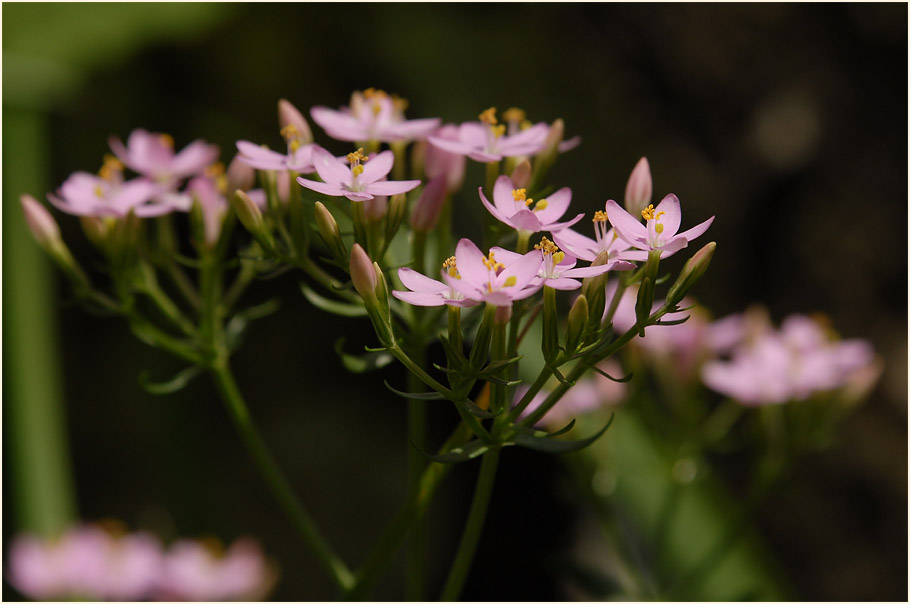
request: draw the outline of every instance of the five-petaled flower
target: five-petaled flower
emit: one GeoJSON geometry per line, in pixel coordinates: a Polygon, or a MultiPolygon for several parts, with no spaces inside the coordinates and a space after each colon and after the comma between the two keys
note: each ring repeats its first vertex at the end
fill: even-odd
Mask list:
{"type": "Polygon", "coordinates": [[[662,259],[668,257],[681,249],[687,247],[688,243],[704,233],[714,220],[714,216],[694,227],[681,233],[677,233],[681,222],[680,202],[675,195],[669,194],[655,208],[651,204],[641,212],[646,223],[642,224],[611,199],[606,202],[606,212],[617,234],[630,245],[642,251],[626,251],[625,258],[636,260],[647,260],[647,251],[660,250],[662,259]]]}
{"type": "Polygon", "coordinates": [[[526,235],[541,231],[553,231],[569,227],[583,217],[583,213],[566,222],[556,222],[563,216],[571,201],[571,190],[567,187],[558,190],[545,199],[534,200],[527,197],[525,188],[515,188],[514,184],[508,176],[502,175],[495,181],[493,195],[493,204],[485,197],[482,188],[478,189],[481,200],[489,212],[500,221],[526,235]]]}
{"type": "Polygon", "coordinates": [[[321,147],[315,146],[312,152],[315,171],[324,182],[320,182],[298,177],[297,181],[300,185],[320,193],[331,196],[344,196],[353,201],[366,201],[378,196],[388,196],[407,192],[415,188],[420,184],[420,180],[392,181],[383,180],[391,169],[394,161],[394,154],[390,151],[384,151],[370,158],[362,153],[363,148],[346,156],[349,166],[321,147]]]}
{"type": "MultiPolygon", "coordinates": [[[[600,275],[614,268],[609,264],[576,268],[576,258],[563,252],[551,241],[543,236],[539,244],[535,244],[533,253],[538,252],[541,256],[541,263],[536,277],[531,282],[535,285],[543,285],[560,290],[575,290],[583,285],[576,279],[600,275]]],[[[522,255],[500,248],[492,248],[496,255],[510,263],[518,260],[522,255]]]]}
{"type": "Polygon", "coordinates": [[[498,161],[505,157],[533,155],[544,149],[550,126],[542,122],[530,126],[512,135],[506,133],[507,129],[506,124],[500,124],[495,116],[495,108],[491,107],[479,115],[480,122],[467,122],[459,125],[456,140],[434,136],[427,138],[431,144],[445,150],[467,156],[476,161],[485,163],[498,161]]]}
{"type": "MultiPolygon", "coordinates": [[[[440,306],[444,304],[461,307],[475,306],[480,302],[476,300],[466,299],[464,295],[450,285],[430,278],[410,268],[404,267],[399,269],[398,275],[403,285],[412,291],[393,291],[391,295],[403,301],[416,306],[440,306]]],[[[456,256],[452,256],[443,263],[441,271],[456,280],[461,278],[458,272],[456,256]]]]}
{"type": "Polygon", "coordinates": [[[539,291],[541,286],[533,282],[538,273],[541,263],[541,256],[536,250],[522,256],[502,262],[495,258],[496,250],[491,250],[488,256],[484,255],[474,243],[467,239],[461,239],[457,245],[455,254],[457,274],[443,273],[444,280],[457,292],[469,300],[484,302],[496,306],[511,306],[513,301],[524,299],[539,291]]]}
{"type": "Polygon", "coordinates": [[[389,95],[383,91],[370,88],[361,93],[356,91],[352,96],[350,106],[339,111],[320,106],[311,108],[310,114],[314,121],[324,129],[329,136],[337,140],[352,142],[364,142],[371,141],[386,142],[407,141],[424,138],[442,123],[439,118],[405,120],[403,112],[407,105],[406,101],[394,95],[389,95]]]}
{"type": "Polygon", "coordinates": [[[204,168],[217,160],[219,153],[218,147],[199,140],[195,141],[175,155],[173,138],[166,134],[151,133],[138,128],[130,134],[126,147],[117,137],[111,137],[108,142],[116,156],[130,169],[152,180],[169,188],[176,187],[178,180],[202,173],[204,168]]]}
{"type": "Polygon", "coordinates": [[[625,261],[625,259],[633,259],[627,254],[634,256],[637,252],[628,252],[630,245],[616,234],[615,230],[606,228],[608,217],[604,211],[597,211],[592,219],[595,231],[595,239],[591,239],[569,228],[565,228],[552,233],[554,241],[559,247],[578,258],[591,262],[595,261],[600,254],[606,253],[607,260],[605,264],[613,270],[629,270],[634,268],[633,264],[625,261]]]}

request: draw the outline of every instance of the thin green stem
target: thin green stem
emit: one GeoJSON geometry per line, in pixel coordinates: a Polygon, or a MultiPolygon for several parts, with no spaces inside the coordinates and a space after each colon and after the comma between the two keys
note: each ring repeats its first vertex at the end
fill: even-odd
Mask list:
{"type": "Polygon", "coordinates": [[[469,514],[456,556],[451,568],[441,596],[440,601],[454,601],[458,600],[471,567],[483,527],[492,492],[501,449],[492,447],[483,457],[469,514]]]}
{"type": "Polygon", "coordinates": [[[332,550],[318,531],[309,514],[297,498],[288,480],[278,467],[250,418],[248,409],[230,370],[226,358],[222,356],[208,368],[221,396],[226,408],[238,431],[244,444],[272,493],[297,530],[304,538],[319,562],[339,588],[347,591],[354,583],[354,576],[344,563],[332,550]]]}
{"type": "MultiPolygon", "coordinates": [[[[409,436],[408,455],[409,482],[412,498],[419,491],[426,460],[421,452],[427,450],[427,401],[409,399],[408,404],[408,432],[409,436]]],[[[426,565],[426,522],[416,522],[407,549],[406,595],[409,601],[423,601],[424,580],[426,565]]],[[[411,392],[420,392],[422,386],[418,377],[409,371],[408,385],[411,392]]],[[[421,346],[417,346],[414,356],[419,366],[425,365],[425,352],[421,346]]]]}

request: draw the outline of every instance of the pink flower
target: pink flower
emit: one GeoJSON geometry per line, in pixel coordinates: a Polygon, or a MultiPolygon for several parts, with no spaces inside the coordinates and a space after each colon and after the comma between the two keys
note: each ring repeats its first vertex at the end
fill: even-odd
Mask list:
{"type": "Polygon", "coordinates": [[[469,157],[476,161],[485,163],[498,161],[505,157],[533,155],[544,149],[550,127],[542,122],[529,127],[513,135],[506,134],[506,124],[499,124],[495,116],[495,108],[489,108],[480,115],[480,122],[467,122],[459,125],[456,140],[452,140],[438,136],[430,136],[428,139],[431,144],[444,150],[469,157]]]}
{"type": "Polygon", "coordinates": [[[239,153],[237,159],[247,165],[260,170],[285,171],[291,171],[299,173],[313,173],[314,169],[312,155],[315,145],[310,144],[294,147],[290,143],[287,154],[282,154],[251,142],[240,140],[236,144],[239,153]]]}
{"type": "Polygon", "coordinates": [[[158,583],[158,599],[167,600],[206,601],[257,600],[263,596],[271,581],[269,570],[259,546],[251,540],[237,540],[221,555],[197,541],[180,540],[172,545],[164,560],[161,577],[158,583]]]}
{"type": "Polygon", "coordinates": [[[596,211],[593,220],[596,239],[591,239],[569,228],[563,228],[552,233],[554,242],[570,254],[587,261],[592,262],[602,253],[606,252],[608,259],[607,264],[613,270],[628,270],[633,269],[634,265],[622,259],[628,259],[627,252],[631,246],[616,234],[614,229],[606,229],[607,215],[602,211],[596,211]]]}
{"type": "Polygon", "coordinates": [[[535,250],[506,263],[501,262],[495,258],[495,250],[491,250],[488,256],[483,255],[474,243],[467,239],[461,239],[457,245],[455,257],[457,270],[455,276],[445,271],[443,277],[446,283],[468,300],[487,303],[495,306],[510,307],[513,301],[526,298],[539,291],[541,286],[532,283],[538,272],[541,262],[540,253],[535,250]]]}
{"type": "Polygon", "coordinates": [[[686,247],[688,243],[704,233],[713,221],[713,216],[702,223],[682,233],[677,234],[681,221],[681,213],[679,201],[674,194],[669,194],[654,208],[651,204],[642,211],[642,217],[647,221],[644,225],[612,200],[606,201],[606,212],[617,234],[632,246],[642,251],[637,253],[631,252],[626,255],[629,259],[646,260],[649,250],[661,250],[661,257],[665,258],[686,247]]]}
{"type": "Polygon", "coordinates": [[[153,203],[153,199],[162,192],[161,187],[143,177],[124,182],[122,175],[122,163],[109,155],[98,176],[85,172],[76,172],[63,183],[56,195],[49,194],[47,199],[61,211],[74,215],[103,217],[107,216],[118,217],[126,216],[131,210],[139,217],[159,216],[177,209],[186,210],[187,208],[175,203],[153,203]]]}
{"type": "Polygon", "coordinates": [[[412,120],[405,120],[403,112],[407,105],[406,101],[396,96],[391,96],[380,90],[369,88],[362,93],[356,92],[352,95],[350,106],[338,111],[319,106],[312,108],[310,113],[313,120],[323,128],[330,137],[341,141],[358,142],[375,141],[384,142],[407,141],[423,138],[439,126],[441,120],[437,118],[412,120]]]}
{"type": "Polygon", "coordinates": [[[167,134],[150,133],[142,129],[138,129],[131,132],[126,147],[117,137],[111,137],[109,143],[115,154],[127,167],[159,184],[163,184],[170,188],[176,186],[178,180],[201,173],[205,167],[217,160],[219,153],[218,147],[199,140],[195,141],[178,153],[174,153],[174,140],[167,134]]]}
{"type": "MultiPolygon", "coordinates": [[[[544,236],[540,243],[534,246],[534,250],[541,255],[541,263],[537,275],[533,281],[535,285],[545,286],[561,290],[573,290],[581,287],[582,283],[576,279],[599,275],[611,270],[611,265],[592,266],[575,268],[576,259],[572,256],[560,251],[556,245],[544,236]]],[[[517,261],[522,255],[500,248],[492,248],[498,258],[503,259],[508,263],[517,261]]]]}
{"type": "Polygon", "coordinates": [[[560,230],[572,225],[582,218],[584,214],[579,214],[574,218],[566,222],[556,222],[563,216],[571,201],[571,190],[567,187],[560,189],[545,199],[535,201],[526,197],[526,190],[522,188],[515,188],[511,179],[505,175],[498,177],[494,185],[493,197],[494,203],[490,203],[484,194],[482,188],[478,189],[482,203],[495,218],[513,228],[529,235],[535,232],[560,230]]]}
{"type": "MultiPolygon", "coordinates": [[[[412,269],[404,267],[399,269],[398,275],[403,285],[412,291],[393,291],[392,295],[398,299],[416,306],[440,306],[444,304],[452,306],[465,307],[476,306],[479,302],[475,300],[466,299],[463,294],[450,285],[430,278],[412,269]]],[[[458,272],[456,258],[452,256],[443,263],[442,270],[454,279],[461,279],[458,272]]]]}
{"type": "Polygon", "coordinates": [[[378,195],[387,196],[408,192],[420,184],[420,180],[394,181],[383,180],[391,169],[394,161],[393,151],[384,151],[371,158],[363,155],[361,149],[347,156],[350,167],[321,147],[315,146],[312,152],[315,170],[324,183],[298,177],[297,182],[302,186],[323,194],[333,196],[344,196],[353,201],[367,201],[378,195]]]}

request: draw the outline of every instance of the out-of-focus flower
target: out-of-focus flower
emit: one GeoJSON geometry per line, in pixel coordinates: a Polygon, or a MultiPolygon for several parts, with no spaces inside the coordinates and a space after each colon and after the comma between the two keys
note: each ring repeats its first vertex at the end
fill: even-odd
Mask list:
{"type": "Polygon", "coordinates": [[[199,174],[209,165],[217,160],[219,153],[218,147],[199,140],[195,141],[175,155],[173,138],[166,134],[152,133],[142,129],[137,129],[130,134],[126,146],[116,137],[110,137],[109,143],[116,156],[128,167],[138,173],[167,188],[176,187],[178,180],[199,174]]]}
{"type": "Polygon", "coordinates": [[[552,231],[566,228],[577,222],[583,217],[583,213],[566,222],[558,222],[568,208],[571,201],[571,190],[567,187],[558,190],[545,199],[535,200],[527,197],[525,189],[517,188],[508,176],[502,175],[495,181],[492,205],[484,195],[482,188],[478,189],[482,203],[496,219],[526,235],[541,231],[552,231]]]}
{"type": "Polygon", "coordinates": [[[61,241],[61,237],[59,228],[56,222],[47,209],[39,202],[30,195],[24,194],[19,198],[21,203],[28,227],[33,236],[40,246],[45,248],[49,248],[61,241]]]}
{"type": "Polygon", "coordinates": [[[380,90],[370,88],[362,92],[353,92],[349,106],[337,111],[322,106],[312,107],[310,114],[314,121],[322,127],[330,137],[340,141],[357,142],[377,141],[386,142],[407,141],[424,138],[440,125],[441,120],[437,118],[406,120],[403,112],[407,105],[405,100],[380,90]]]}
{"type": "MultiPolygon", "coordinates": [[[[560,290],[572,290],[580,288],[582,284],[577,279],[599,275],[608,272],[612,267],[608,264],[575,268],[576,258],[559,250],[557,246],[544,236],[540,242],[534,246],[534,250],[540,252],[542,261],[537,275],[532,283],[536,285],[546,286],[560,290]]],[[[522,255],[500,248],[492,248],[496,255],[507,263],[517,261],[522,255]]]]}
{"type": "Polygon", "coordinates": [[[206,601],[233,601],[260,600],[272,583],[268,566],[258,545],[248,538],[235,541],[224,553],[211,544],[195,541],[181,540],[172,545],[164,559],[160,578],[157,583],[157,600],[206,601]]]}
{"type": "Polygon", "coordinates": [[[510,307],[513,301],[526,298],[539,291],[540,286],[532,283],[537,274],[541,264],[541,257],[539,252],[535,250],[506,263],[501,262],[495,258],[495,250],[491,250],[489,256],[485,256],[474,243],[467,239],[461,239],[456,247],[456,257],[457,273],[453,275],[444,271],[443,278],[453,289],[469,300],[488,303],[495,306],[510,307]]]}
{"type": "MultiPolygon", "coordinates": [[[[616,382],[597,376],[577,381],[536,425],[552,430],[561,429],[576,417],[597,411],[618,404],[625,399],[628,389],[627,384],[616,382]]],[[[545,400],[550,393],[543,389],[533,398],[520,417],[524,418],[536,410],[545,400]]],[[[607,359],[598,364],[598,368],[613,376],[620,376],[621,369],[614,359],[607,359]]],[[[513,405],[518,403],[528,391],[529,387],[521,384],[516,390],[513,405]]]]}
{"type": "Polygon", "coordinates": [[[109,156],[97,176],[83,171],[72,174],[61,186],[56,195],[48,194],[49,201],[61,211],[74,215],[104,217],[124,217],[132,210],[136,216],[145,217],[162,215],[177,209],[186,211],[188,207],[170,202],[159,203],[152,200],[162,192],[161,187],[145,178],[139,178],[128,181],[123,181],[121,161],[109,156]]]}
{"type": "Polygon", "coordinates": [[[513,135],[506,134],[507,124],[499,124],[495,115],[496,109],[491,107],[479,115],[480,122],[467,122],[459,125],[456,140],[431,135],[428,139],[431,144],[444,150],[469,157],[476,161],[485,163],[498,161],[505,157],[534,155],[544,149],[550,126],[542,122],[531,126],[513,135]]]}
{"type": "Polygon", "coordinates": [[[646,221],[644,225],[632,216],[611,199],[606,202],[606,212],[617,234],[631,245],[641,251],[627,253],[627,257],[637,260],[646,260],[649,250],[660,250],[663,259],[686,247],[688,243],[704,233],[713,221],[713,216],[697,226],[678,234],[681,221],[680,203],[674,194],[669,194],[655,208],[650,205],[641,212],[642,216],[646,221]]]}
{"type": "Polygon", "coordinates": [[[430,180],[423,189],[410,216],[410,225],[416,231],[429,232],[435,229],[446,198],[446,178],[441,175],[430,180]]]}
{"type": "Polygon", "coordinates": [[[313,158],[315,170],[324,182],[320,182],[298,177],[297,182],[302,186],[323,194],[333,196],[344,196],[353,201],[365,201],[377,196],[388,196],[407,192],[415,188],[420,184],[420,180],[392,181],[383,180],[391,169],[394,161],[394,154],[390,151],[384,151],[371,158],[362,154],[362,149],[347,155],[349,166],[319,146],[313,148],[313,158]]]}
{"type": "Polygon", "coordinates": [[[849,385],[853,376],[863,372],[875,362],[874,353],[869,343],[862,340],[835,341],[817,321],[805,316],[794,315],[785,319],[779,330],[774,330],[768,322],[763,324],[754,312],[748,318],[732,319],[728,318],[718,323],[721,335],[714,340],[728,347],[738,332],[743,339],[732,348],[729,360],[714,360],[705,364],[702,370],[702,379],[706,385],[747,405],[777,404],[808,399],[816,393],[832,391],[849,385]]]}
{"type": "Polygon", "coordinates": [[[251,142],[241,140],[236,143],[239,154],[238,159],[247,165],[260,170],[285,171],[291,171],[304,174],[314,172],[312,155],[315,145],[310,144],[301,146],[288,150],[287,154],[282,154],[251,142]]]}
{"type": "Polygon", "coordinates": [[[290,102],[284,99],[280,99],[278,103],[278,110],[279,124],[282,133],[288,141],[289,146],[295,143],[297,147],[309,144],[313,142],[312,132],[306,120],[299,110],[290,102]]]}

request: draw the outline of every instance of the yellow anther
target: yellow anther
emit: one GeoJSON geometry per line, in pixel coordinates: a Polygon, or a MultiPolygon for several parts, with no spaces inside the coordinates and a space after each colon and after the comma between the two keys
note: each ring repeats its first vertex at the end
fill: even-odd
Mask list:
{"type": "Polygon", "coordinates": [[[653,204],[649,204],[649,206],[642,210],[642,217],[647,220],[655,220],[659,219],[663,215],[667,213],[663,211],[657,212],[656,213],[653,204]]]}
{"type": "Polygon", "coordinates": [[[174,147],[174,140],[172,136],[163,132],[162,134],[159,134],[159,139],[162,144],[163,145],[171,149],[175,148],[174,147]]]}
{"type": "Polygon", "coordinates": [[[517,277],[513,275],[509,277],[505,280],[504,285],[506,287],[511,287],[516,285],[517,281],[517,277]]]}
{"type": "Polygon", "coordinates": [[[122,162],[112,155],[108,154],[104,158],[104,162],[98,173],[99,177],[110,182],[116,173],[122,173],[124,166],[122,162]]]}
{"type": "Polygon", "coordinates": [[[545,236],[541,238],[539,243],[534,245],[534,249],[542,251],[545,255],[553,255],[559,251],[558,247],[550,240],[545,236]]]}
{"type": "Polygon", "coordinates": [[[543,210],[548,206],[548,201],[545,199],[540,199],[536,204],[534,208],[534,211],[543,210]]]}
{"type": "Polygon", "coordinates": [[[393,105],[398,112],[403,112],[409,107],[409,102],[405,99],[401,97],[396,94],[392,94],[391,97],[393,105]]]}
{"type": "Polygon", "coordinates": [[[348,162],[354,166],[358,166],[360,162],[368,161],[369,157],[363,154],[363,148],[358,148],[357,151],[347,154],[347,158],[348,162]]]}
{"type": "Polygon", "coordinates": [[[104,196],[103,190],[101,186],[100,185],[96,185],[94,189],[94,191],[95,195],[99,198],[103,198],[104,196]]]}
{"type": "Polygon", "coordinates": [[[526,200],[526,189],[523,188],[519,189],[512,189],[513,200],[517,202],[522,201],[522,202],[526,200]]]}
{"type": "Polygon", "coordinates": [[[655,224],[655,231],[659,234],[661,234],[664,230],[664,225],[659,223],[657,224],[655,224]]]}
{"type": "Polygon", "coordinates": [[[519,108],[511,107],[502,114],[503,119],[508,122],[520,123],[526,120],[526,112],[519,108]]]}
{"type": "Polygon", "coordinates": [[[503,264],[495,260],[494,256],[494,252],[491,251],[488,257],[483,258],[483,262],[488,270],[499,271],[504,269],[505,267],[503,264]]]}
{"type": "Polygon", "coordinates": [[[506,124],[499,124],[491,127],[493,133],[496,138],[502,137],[506,131],[506,124]]]}
{"type": "Polygon", "coordinates": [[[204,173],[207,177],[211,178],[215,178],[225,173],[225,167],[223,163],[219,162],[214,162],[204,168],[204,173]]]}
{"type": "Polygon", "coordinates": [[[358,163],[352,167],[352,173],[354,176],[358,176],[362,174],[364,170],[364,166],[358,163]]]}
{"type": "Polygon", "coordinates": [[[457,279],[461,279],[460,275],[457,269],[455,256],[451,256],[443,262],[442,268],[452,277],[457,279]]]}
{"type": "Polygon", "coordinates": [[[294,124],[288,124],[280,130],[280,134],[288,141],[296,138],[299,136],[299,132],[297,128],[294,124]]]}
{"type": "Polygon", "coordinates": [[[384,98],[388,96],[386,92],[380,89],[371,87],[364,90],[363,94],[366,99],[380,99],[384,98]]]}
{"type": "Polygon", "coordinates": [[[479,116],[479,120],[483,123],[493,126],[498,123],[496,116],[496,107],[491,107],[483,111],[479,116]]]}
{"type": "Polygon", "coordinates": [[[520,123],[519,128],[519,130],[526,130],[532,126],[534,126],[532,122],[528,120],[524,120],[520,123]]]}
{"type": "Polygon", "coordinates": [[[592,221],[596,223],[597,222],[604,222],[608,221],[608,216],[606,212],[598,210],[594,214],[592,221]]]}
{"type": "Polygon", "coordinates": [[[558,251],[552,255],[553,260],[554,264],[558,264],[562,262],[565,258],[565,253],[561,251],[558,251]]]}

